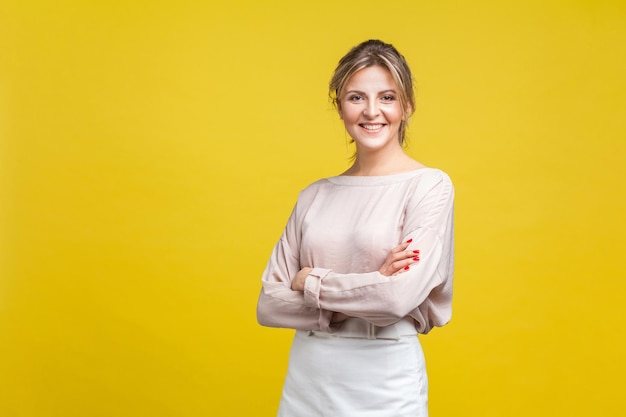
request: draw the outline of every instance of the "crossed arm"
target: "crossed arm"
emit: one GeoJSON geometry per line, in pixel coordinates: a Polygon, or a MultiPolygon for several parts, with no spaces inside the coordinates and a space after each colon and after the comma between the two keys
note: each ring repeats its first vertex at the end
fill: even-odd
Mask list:
{"type": "MultiPolygon", "coordinates": [[[[411,264],[419,261],[419,250],[406,250],[412,240],[406,241],[391,250],[383,264],[378,271],[380,273],[385,276],[391,276],[400,273],[405,270],[409,270],[411,264]]],[[[292,282],[291,289],[295,291],[304,291],[306,279],[314,268],[308,267],[303,267],[296,275],[292,282]]]]}

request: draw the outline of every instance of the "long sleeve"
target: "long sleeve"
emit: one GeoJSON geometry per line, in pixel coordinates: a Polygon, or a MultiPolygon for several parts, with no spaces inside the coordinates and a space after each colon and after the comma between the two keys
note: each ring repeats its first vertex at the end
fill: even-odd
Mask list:
{"type": "Polygon", "coordinates": [[[275,246],[262,277],[262,287],[257,306],[257,320],[262,326],[290,328],[308,330],[316,330],[329,331],[329,325],[333,312],[306,305],[303,293],[291,290],[291,282],[293,278],[301,268],[298,254],[301,236],[299,225],[300,209],[301,201],[299,200],[291,214],[281,238],[275,246]]]}
{"type": "Polygon", "coordinates": [[[306,279],[304,295],[305,305],[315,309],[335,311],[362,318],[378,326],[390,325],[407,316],[414,318],[419,332],[426,333],[434,326],[442,326],[450,320],[451,312],[453,262],[453,207],[454,189],[448,177],[439,170],[437,175],[432,175],[418,183],[418,188],[409,200],[405,210],[401,241],[412,239],[409,249],[420,249],[420,261],[412,265],[409,270],[387,277],[378,272],[356,273],[338,273],[319,267],[306,279]]]}

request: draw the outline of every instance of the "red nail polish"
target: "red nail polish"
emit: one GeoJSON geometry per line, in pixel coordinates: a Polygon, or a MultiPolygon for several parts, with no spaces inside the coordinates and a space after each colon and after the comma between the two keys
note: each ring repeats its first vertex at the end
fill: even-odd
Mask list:
{"type": "Polygon", "coordinates": [[[412,241],[412,239],[409,239],[409,241],[408,239],[406,243],[411,243],[412,241]]]}
{"type": "Polygon", "coordinates": [[[408,265],[404,267],[404,270],[409,270],[409,266],[408,265]]]}
{"type": "Polygon", "coordinates": [[[419,257],[414,257],[413,260],[415,261],[419,261],[419,257]]]}
{"type": "Polygon", "coordinates": [[[419,254],[421,252],[418,250],[413,250],[413,253],[419,254]]]}

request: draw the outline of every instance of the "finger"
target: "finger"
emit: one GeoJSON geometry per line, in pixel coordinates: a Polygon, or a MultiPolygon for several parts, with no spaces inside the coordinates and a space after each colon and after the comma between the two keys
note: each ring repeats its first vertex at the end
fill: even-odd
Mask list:
{"type": "Polygon", "coordinates": [[[392,249],[391,249],[390,253],[394,254],[395,253],[400,253],[402,252],[408,247],[409,243],[408,243],[404,242],[406,243],[402,243],[392,249]]]}
{"type": "Polygon", "coordinates": [[[420,255],[420,251],[416,249],[417,250],[405,250],[401,252],[393,254],[391,254],[391,261],[394,262],[404,260],[409,258],[418,257],[418,259],[420,255]]]}
{"type": "Polygon", "coordinates": [[[397,246],[391,250],[392,253],[404,251],[410,244],[412,241],[412,239],[410,239],[405,242],[401,243],[397,246]]]}
{"type": "Polygon", "coordinates": [[[414,256],[414,257],[395,262],[390,265],[391,272],[391,276],[392,275],[405,271],[409,270],[411,265],[416,263],[420,261],[418,256],[414,256]]]}
{"type": "Polygon", "coordinates": [[[415,257],[417,256],[419,259],[420,251],[419,249],[415,249],[413,250],[408,250],[404,252],[404,255],[406,258],[415,257]]]}

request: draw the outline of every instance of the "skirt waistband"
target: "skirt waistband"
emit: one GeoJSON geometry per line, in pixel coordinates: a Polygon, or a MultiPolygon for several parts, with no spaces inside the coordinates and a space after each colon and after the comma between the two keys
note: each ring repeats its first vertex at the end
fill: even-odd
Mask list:
{"type": "Polygon", "coordinates": [[[411,336],[416,336],[418,333],[413,323],[413,319],[409,317],[405,317],[398,322],[392,325],[382,327],[374,325],[360,318],[352,318],[345,320],[339,329],[332,333],[311,330],[308,335],[322,337],[354,338],[363,339],[378,339],[397,340],[402,337],[411,336]]]}

